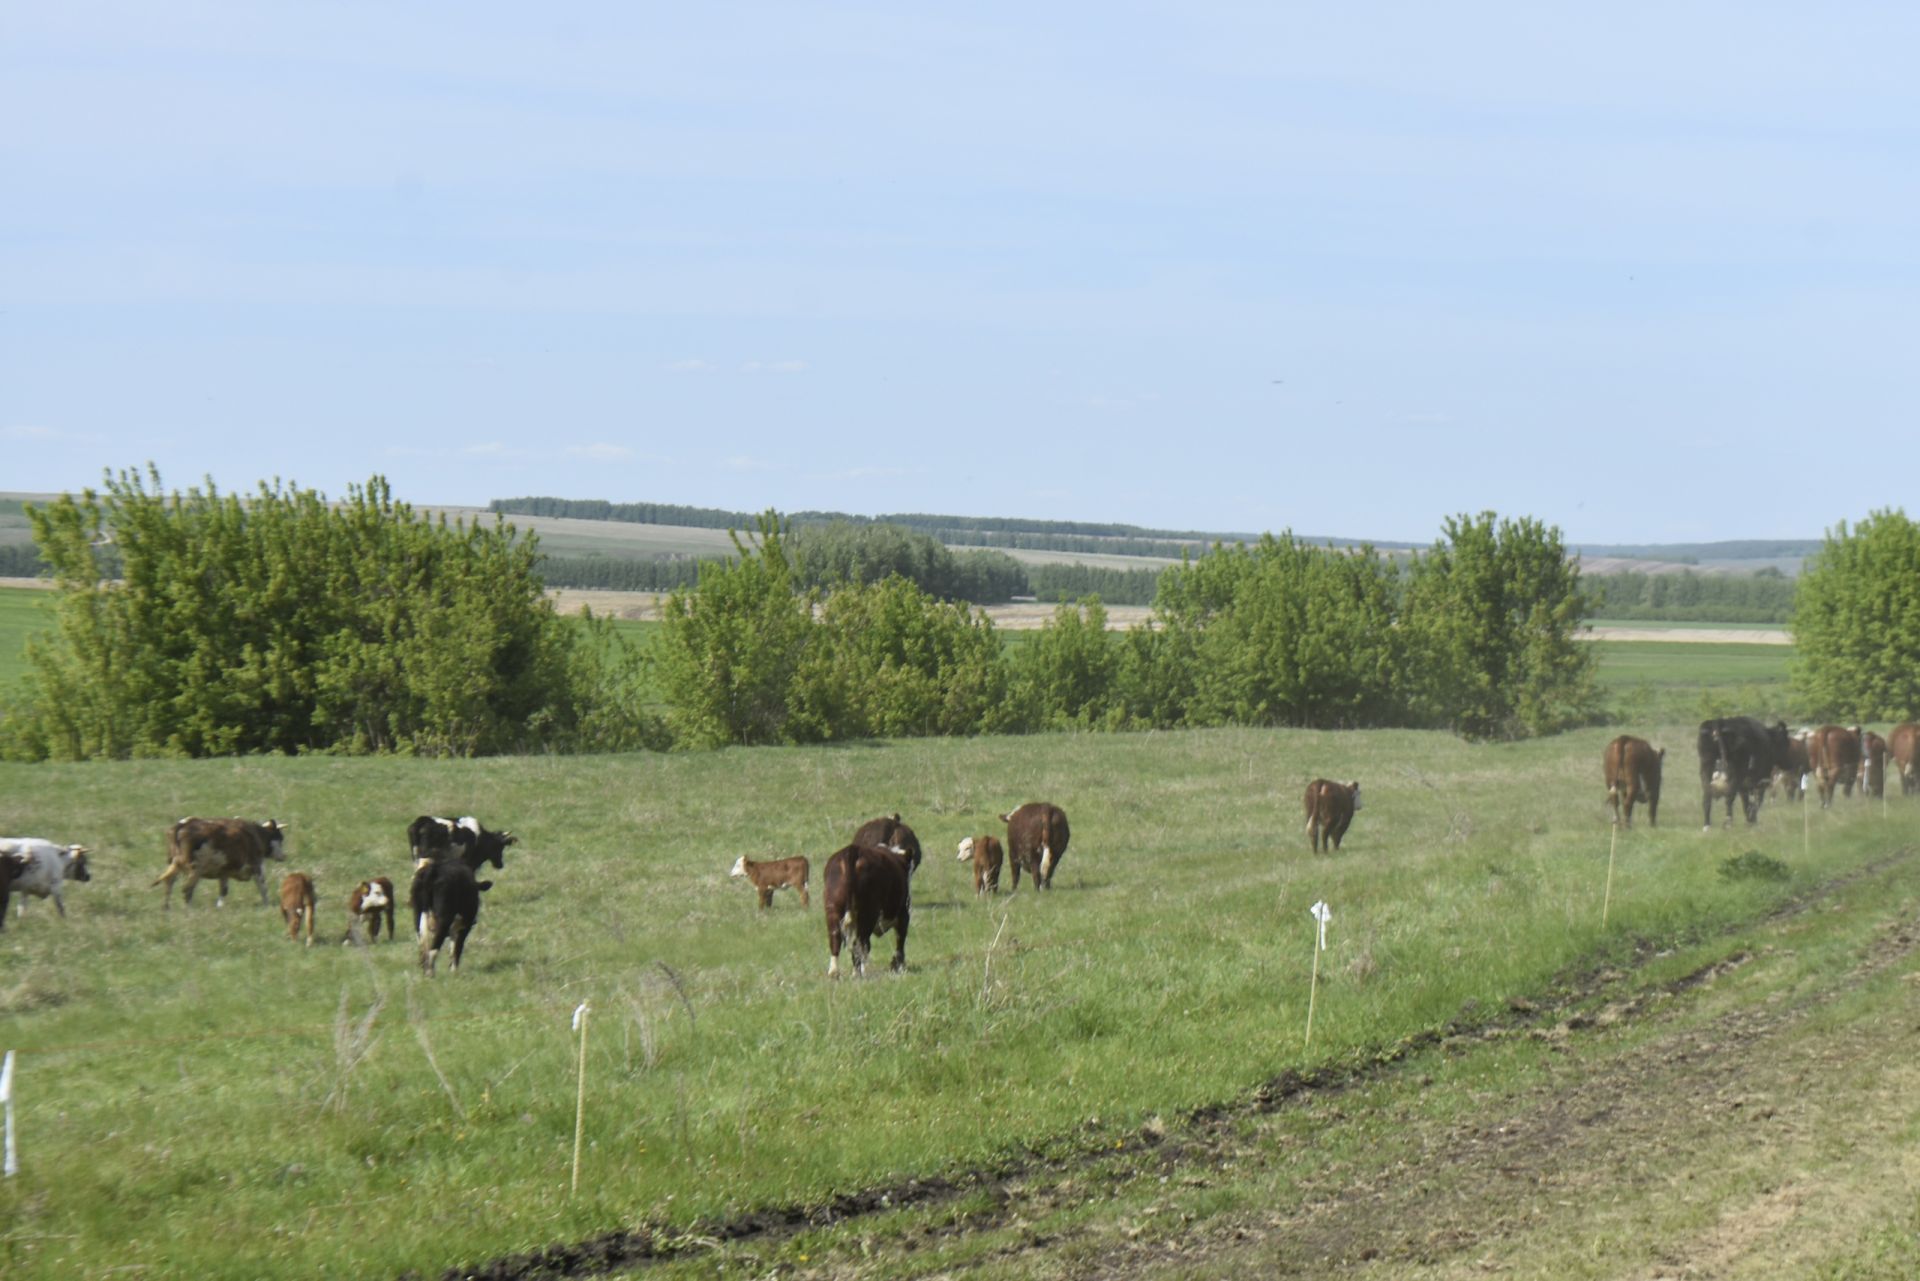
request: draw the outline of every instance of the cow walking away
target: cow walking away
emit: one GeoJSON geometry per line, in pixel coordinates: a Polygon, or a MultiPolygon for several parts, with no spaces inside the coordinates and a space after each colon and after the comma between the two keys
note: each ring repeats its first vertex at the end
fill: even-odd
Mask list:
{"type": "Polygon", "coordinates": [[[14,879],[29,867],[28,860],[24,856],[13,854],[0,854],[0,931],[4,930],[14,879]]]}
{"type": "Polygon", "coordinates": [[[1048,890],[1069,843],[1070,833],[1067,817],[1059,807],[1046,802],[1029,802],[1000,817],[1007,825],[1006,854],[1012,870],[1012,888],[1017,892],[1022,870],[1028,871],[1037,889],[1048,890]]]}
{"type": "Polygon", "coordinates": [[[1859,732],[1861,745],[1861,788],[1863,797],[1880,798],[1884,796],[1886,768],[1889,754],[1889,746],[1886,740],[1873,731],[1861,728],[1859,732]]]}
{"type": "Polygon", "coordinates": [[[1359,781],[1353,780],[1343,783],[1322,779],[1316,779],[1308,784],[1304,796],[1307,833],[1314,852],[1337,850],[1355,812],[1362,808],[1359,781]]]}
{"type": "Polygon", "coordinates": [[[1739,797],[1747,823],[1755,823],[1775,769],[1789,762],[1789,736],[1784,721],[1768,726],[1752,717],[1728,717],[1704,721],[1699,728],[1697,744],[1703,803],[1703,830],[1711,830],[1714,799],[1725,797],[1727,826],[1732,826],[1733,800],[1739,797]]]}
{"type": "Polygon", "coordinates": [[[976,897],[982,893],[997,893],[1004,856],[1003,845],[992,834],[966,837],[958,846],[957,862],[972,862],[976,897]]]}
{"type": "Polygon", "coordinates": [[[491,889],[493,882],[477,880],[473,869],[459,858],[425,859],[417,867],[410,894],[412,911],[420,925],[420,955],[422,972],[431,979],[440,949],[450,937],[453,943],[450,971],[457,973],[462,959],[465,942],[479,915],[482,892],[491,889]]]}
{"type": "Polygon", "coordinates": [[[303,921],[306,933],[306,946],[311,947],[313,943],[317,898],[312,878],[306,873],[290,872],[283,877],[279,891],[282,918],[286,921],[289,938],[297,941],[303,921]]]}
{"type": "Polygon", "coordinates": [[[188,877],[182,896],[190,905],[196,885],[205,878],[218,879],[220,892],[215,906],[224,906],[230,880],[257,880],[262,908],[268,904],[264,863],[269,860],[284,861],[285,825],[270,819],[260,823],[238,818],[211,819],[188,817],[176,821],[168,832],[168,866],[151,886],[167,885],[164,909],[170,910],[174,879],[184,873],[188,877]]]}
{"type": "Polygon", "coordinates": [[[775,890],[783,887],[795,889],[804,908],[810,906],[808,886],[810,874],[810,863],[805,857],[799,856],[776,860],[760,861],[752,860],[743,855],[738,858],[730,873],[731,878],[746,878],[756,888],[760,909],[770,908],[775,890]]]}
{"type": "Polygon", "coordinates": [[[1615,826],[1631,827],[1634,804],[1645,800],[1649,827],[1656,825],[1665,749],[1655,749],[1645,739],[1622,734],[1608,744],[1603,755],[1603,775],[1607,790],[1607,799],[1613,811],[1615,826]]]}
{"type": "Polygon", "coordinates": [[[851,958],[856,975],[864,975],[873,937],[891,932],[895,934],[896,949],[891,968],[897,971],[904,969],[906,941],[910,922],[910,887],[912,870],[907,857],[890,848],[857,845],[844,847],[828,859],[823,874],[823,893],[830,958],[828,977],[838,978],[842,943],[851,944],[851,958]]]}
{"type": "Polygon", "coordinates": [[[1920,790],[1920,723],[1905,720],[1892,728],[1888,735],[1889,752],[1899,778],[1902,795],[1911,795],[1920,790]]]}
{"type": "Polygon", "coordinates": [[[911,870],[916,872],[922,861],[922,847],[911,827],[902,822],[899,813],[868,820],[856,830],[850,845],[892,849],[907,858],[911,870]]]}
{"type": "Polygon", "coordinates": [[[1835,725],[1825,725],[1813,731],[1809,743],[1809,761],[1822,809],[1830,808],[1836,788],[1850,798],[1859,775],[1862,743],[1859,731],[1835,725]]]}
{"type": "Polygon", "coordinates": [[[1784,763],[1776,763],[1773,778],[1774,789],[1792,803],[1803,800],[1805,785],[1810,775],[1809,748],[1810,731],[1789,735],[1787,742],[1787,753],[1784,763]]]}

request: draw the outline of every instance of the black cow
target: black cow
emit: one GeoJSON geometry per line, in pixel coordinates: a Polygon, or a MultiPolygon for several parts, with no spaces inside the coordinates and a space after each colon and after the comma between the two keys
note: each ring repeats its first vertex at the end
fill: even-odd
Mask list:
{"type": "Polygon", "coordinates": [[[829,978],[838,978],[841,946],[850,939],[855,974],[864,974],[872,936],[893,931],[897,939],[892,969],[903,970],[910,915],[910,868],[907,857],[888,848],[850,844],[828,858],[823,875],[823,891],[830,956],[829,978]]]}
{"type": "Polygon", "coordinates": [[[1700,725],[1697,747],[1703,796],[1703,830],[1710,830],[1715,795],[1726,797],[1726,824],[1731,827],[1733,798],[1739,796],[1748,824],[1757,822],[1759,810],[1775,769],[1787,767],[1790,759],[1789,735],[1784,721],[1768,726],[1751,717],[1733,717],[1708,720],[1700,725]]]}
{"type": "Polygon", "coordinates": [[[487,830],[472,816],[455,819],[421,815],[408,826],[408,840],[414,859],[441,858],[456,853],[468,867],[476,871],[489,861],[497,869],[504,869],[504,849],[517,843],[517,838],[509,831],[492,832],[487,830]]]}
{"type": "Polygon", "coordinates": [[[423,860],[417,868],[411,888],[410,903],[420,928],[421,966],[427,976],[432,977],[439,949],[450,935],[454,941],[450,971],[458,972],[466,938],[478,918],[482,892],[491,888],[493,882],[476,880],[474,870],[458,859],[423,860]]]}

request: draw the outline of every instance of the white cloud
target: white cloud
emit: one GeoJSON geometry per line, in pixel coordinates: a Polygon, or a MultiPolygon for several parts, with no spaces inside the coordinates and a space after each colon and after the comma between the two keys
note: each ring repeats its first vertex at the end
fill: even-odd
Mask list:
{"type": "Polygon", "coordinates": [[[630,447],[604,442],[596,442],[584,445],[572,445],[565,448],[564,453],[567,457],[585,459],[602,462],[612,462],[630,460],[636,455],[630,447]]]}
{"type": "Polygon", "coordinates": [[[789,359],[769,362],[749,361],[742,364],[740,371],[751,374],[761,373],[790,374],[804,372],[809,367],[806,361],[789,359]]]}

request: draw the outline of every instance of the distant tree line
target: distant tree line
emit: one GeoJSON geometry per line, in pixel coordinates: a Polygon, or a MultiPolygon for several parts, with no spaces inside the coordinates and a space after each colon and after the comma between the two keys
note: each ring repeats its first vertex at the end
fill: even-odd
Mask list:
{"type": "Polygon", "coordinates": [[[1774,570],[1751,575],[1701,574],[1686,570],[1671,574],[1617,573],[1582,576],[1596,603],[1595,614],[1610,619],[1715,622],[1787,622],[1795,607],[1796,581],[1774,570]]]}
{"type": "Polygon", "coordinates": [[[1056,603],[1077,601],[1088,596],[1098,596],[1103,603],[1134,606],[1153,605],[1165,567],[1119,568],[1064,562],[1024,565],[1028,586],[1024,593],[1044,602],[1056,603]]]}
{"type": "Polygon", "coordinates": [[[33,544],[0,544],[0,577],[34,577],[39,575],[48,567],[33,544]]]}
{"type": "Polygon", "coordinates": [[[703,562],[698,587],[670,595],[653,655],[668,735],[681,747],[813,742],[885,734],[960,734],[1067,729],[1117,730],[1230,724],[1341,727],[1392,725],[1445,727],[1475,738],[1545,733],[1594,718],[1597,701],[1591,656],[1574,637],[1590,606],[1557,532],[1530,520],[1498,521],[1491,513],[1449,520],[1444,538],[1403,568],[1370,548],[1341,551],[1268,535],[1252,545],[1222,546],[1163,575],[1149,625],[1110,633],[1098,597],[1063,605],[1032,641],[1004,652],[985,618],[935,598],[898,575],[821,590],[804,586],[788,532],[770,512],[733,560],[703,562]]]}

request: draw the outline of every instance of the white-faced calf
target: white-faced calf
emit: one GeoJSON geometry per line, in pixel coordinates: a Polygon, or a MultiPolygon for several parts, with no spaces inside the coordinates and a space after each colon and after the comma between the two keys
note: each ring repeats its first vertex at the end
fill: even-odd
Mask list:
{"type": "Polygon", "coordinates": [[[353,939],[357,928],[363,926],[370,941],[378,941],[383,915],[390,942],[396,937],[394,925],[395,913],[395,895],[392,880],[381,875],[362,882],[348,896],[347,903],[349,918],[347,934],[342,940],[343,944],[353,939]]]}
{"type": "Polygon", "coordinates": [[[957,861],[972,863],[976,895],[983,893],[997,893],[1000,875],[1004,859],[1004,850],[1000,841],[991,834],[967,837],[959,843],[957,861]]]}
{"type": "Polygon", "coordinates": [[[770,907],[775,889],[790,888],[796,891],[804,907],[810,906],[809,888],[810,863],[804,856],[798,856],[775,860],[756,861],[741,855],[730,872],[731,878],[745,878],[756,888],[761,910],[770,907]]]}

